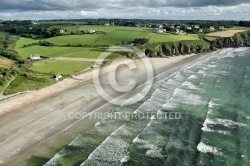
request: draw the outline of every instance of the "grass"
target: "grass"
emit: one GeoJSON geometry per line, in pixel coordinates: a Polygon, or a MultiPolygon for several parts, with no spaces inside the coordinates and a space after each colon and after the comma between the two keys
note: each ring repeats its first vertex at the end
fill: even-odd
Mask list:
{"type": "Polygon", "coordinates": [[[148,36],[149,32],[150,31],[144,30],[130,30],[118,29],[116,30],[111,32],[99,39],[95,44],[100,45],[113,45],[122,44],[123,40],[126,43],[132,42],[135,38],[146,38],[148,36]]]}
{"type": "Polygon", "coordinates": [[[35,43],[40,41],[38,39],[34,39],[30,38],[20,37],[17,41],[15,48],[16,49],[21,48],[25,45],[35,43]]]}
{"type": "MultiPolygon", "coordinates": [[[[81,51],[74,53],[66,55],[65,56],[65,57],[80,58],[84,58],[97,59],[102,53],[102,52],[106,50],[105,48],[91,48],[87,47],[89,48],[85,48],[81,51]]],[[[111,55],[106,58],[109,59],[115,59],[120,57],[122,55],[120,55],[116,53],[112,53],[111,55]]]]}
{"type": "Polygon", "coordinates": [[[32,46],[30,47],[20,48],[16,48],[16,50],[22,58],[26,59],[32,54],[41,54],[39,55],[52,58],[54,57],[63,56],[74,53],[81,51],[84,51],[84,48],[80,47],[54,47],[36,46],[32,46]]]}
{"type": "Polygon", "coordinates": [[[84,45],[88,45],[92,44],[102,36],[103,35],[97,34],[85,34],[81,35],[71,35],[59,36],[46,39],[45,41],[47,41],[57,45],[66,45],[68,44],[73,45],[77,45],[81,44],[84,45]]]}
{"type": "Polygon", "coordinates": [[[210,41],[214,41],[218,38],[216,37],[206,36],[205,38],[210,41]]]}
{"type": "Polygon", "coordinates": [[[167,33],[163,34],[152,34],[149,40],[149,43],[167,42],[176,42],[186,40],[199,40],[199,36],[195,35],[178,34],[174,34],[167,33]]]}
{"type": "Polygon", "coordinates": [[[33,65],[31,69],[34,71],[42,73],[51,73],[55,74],[60,73],[64,75],[70,75],[87,68],[93,65],[93,63],[82,62],[78,62],[62,61],[58,61],[42,60],[44,61],[40,61],[33,63],[33,65]]]}
{"type": "Polygon", "coordinates": [[[50,85],[54,82],[53,79],[48,76],[38,77],[34,77],[36,76],[31,77],[17,76],[16,78],[5,91],[4,94],[7,95],[16,93],[25,91],[39,89],[50,85]]]}

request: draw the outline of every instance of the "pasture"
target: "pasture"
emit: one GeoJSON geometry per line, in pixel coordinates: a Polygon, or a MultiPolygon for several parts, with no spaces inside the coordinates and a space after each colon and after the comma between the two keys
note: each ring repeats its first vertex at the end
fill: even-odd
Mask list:
{"type": "Polygon", "coordinates": [[[47,41],[54,44],[59,45],[68,45],[66,44],[73,45],[89,45],[95,43],[95,41],[96,41],[101,37],[103,36],[100,34],[84,34],[82,35],[67,35],[54,37],[46,39],[45,41],[47,41]]]}
{"type": "Polygon", "coordinates": [[[32,46],[30,47],[20,48],[16,48],[16,50],[22,58],[27,59],[32,54],[41,54],[39,55],[51,58],[61,56],[65,56],[70,54],[75,53],[82,51],[84,51],[84,48],[82,47],[54,47],[36,46],[32,46]]]}
{"type": "Polygon", "coordinates": [[[94,63],[85,62],[81,62],[65,61],[47,60],[41,60],[43,61],[34,62],[32,67],[31,68],[32,70],[40,73],[55,74],[62,73],[60,74],[67,75],[71,75],[75,73],[85,69],[92,66],[93,64],[94,63]]]}
{"type": "Polygon", "coordinates": [[[21,76],[22,75],[18,76],[15,79],[4,92],[5,95],[13,94],[15,93],[22,92],[30,90],[40,89],[44,87],[48,86],[54,83],[54,80],[49,76],[33,76],[29,77],[21,76]]]}
{"type": "Polygon", "coordinates": [[[122,42],[127,43],[132,42],[134,39],[139,38],[147,38],[148,34],[149,36],[149,31],[140,29],[136,30],[132,29],[132,30],[121,29],[117,29],[117,30],[111,32],[99,39],[95,44],[98,45],[116,45],[124,43],[122,42]]]}

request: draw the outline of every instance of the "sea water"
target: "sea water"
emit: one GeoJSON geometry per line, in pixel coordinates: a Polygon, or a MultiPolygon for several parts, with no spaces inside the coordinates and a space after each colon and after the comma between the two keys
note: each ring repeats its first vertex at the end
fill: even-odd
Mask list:
{"type": "Polygon", "coordinates": [[[45,164],[46,166],[57,165],[74,165],[89,166],[98,165],[102,166],[131,165],[159,166],[162,165],[177,166],[184,165],[188,166],[203,165],[223,166],[224,165],[250,165],[250,98],[250,48],[238,48],[236,49],[227,49],[212,53],[208,56],[205,56],[192,62],[169,75],[169,72],[163,73],[154,84],[150,93],[145,100],[131,106],[110,108],[114,113],[130,112],[134,114],[145,113],[151,113],[151,118],[112,119],[106,118],[100,121],[90,130],[74,139],[69,145],[62,149],[49,161],[45,164]],[[156,118],[157,116],[169,112],[178,112],[182,117],[173,119],[167,118],[156,118]]]}

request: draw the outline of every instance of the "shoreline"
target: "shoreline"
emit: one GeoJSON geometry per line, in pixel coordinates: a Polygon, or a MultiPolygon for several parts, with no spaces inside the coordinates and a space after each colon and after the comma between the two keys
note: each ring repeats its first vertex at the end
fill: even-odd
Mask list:
{"type": "MultiPolygon", "coordinates": [[[[6,135],[0,143],[0,146],[3,151],[0,155],[0,166],[2,162],[7,161],[8,165],[14,161],[21,159],[23,155],[33,150],[34,147],[49,138],[53,137],[73,124],[77,121],[66,119],[69,112],[73,110],[76,111],[80,110],[83,112],[91,112],[97,109],[107,103],[100,97],[91,83],[93,70],[89,72],[76,77],[81,80],[84,78],[86,79],[83,81],[68,80],[69,86],[62,86],[63,90],[61,91],[57,91],[41,90],[41,92],[51,92],[43,96],[37,96],[33,99],[33,103],[23,103],[19,101],[19,107],[15,105],[15,110],[6,112],[0,116],[0,126],[4,126],[0,130],[0,136],[4,135],[7,129],[10,133],[6,135]],[[21,148],[18,144],[24,145],[21,148]],[[84,92],[84,97],[80,92],[84,92]],[[27,136],[24,138],[19,138],[22,136],[27,136]],[[18,150],[13,153],[13,149],[18,150]],[[80,84],[84,82],[84,85],[80,84]]],[[[210,53],[205,53],[201,54],[195,54],[165,58],[149,58],[154,67],[155,75],[156,76],[166,71],[186,64],[201,57],[208,55],[210,53]]],[[[138,78],[141,86],[144,83],[142,78],[138,78]]],[[[104,67],[104,75],[108,73],[106,68],[111,65],[104,67]]],[[[136,64],[140,64],[141,62],[136,60],[136,64]]],[[[49,87],[54,89],[55,84],[49,87]]],[[[9,102],[15,103],[17,101],[13,100],[9,102]]],[[[128,71],[124,70],[123,72],[127,73],[128,71]]],[[[63,80],[57,84],[63,83],[63,80]]],[[[124,62],[124,59],[119,62],[124,62]]],[[[3,110],[1,106],[0,110],[3,110]]]]}

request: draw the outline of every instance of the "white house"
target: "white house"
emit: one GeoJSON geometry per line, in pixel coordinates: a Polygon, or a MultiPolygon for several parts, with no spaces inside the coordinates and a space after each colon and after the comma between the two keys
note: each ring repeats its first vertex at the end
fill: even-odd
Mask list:
{"type": "Polygon", "coordinates": [[[200,29],[199,32],[202,33],[203,31],[203,29],[200,29]]]}
{"type": "Polygon", "coordinates": [[[110,26],[110,23],[108,22],[103,25],[107,26],[110,26]]]}
{"type": "Polygon", "coordinates": [[[39,22],[37,20],[33,20],[32,22],[31,20],[32,24],[37,24],[39,22]]]}
{"type": "Polygon", "coordinates": [[[162,29],[163,27],[163,25],[159,25],[159,28],[162,29]]]}
{"type": "Polygon", "coordinates": [[[210,30],[215,30],[214,26],[210,26],[210,30]]]}
{"type": "Polygon", "coordinates": [[[60,29],[60,33],[64,33],[66,31],[64,29],[60,29]]]}
{"type": "Polygon", "coordinates": [[[57,81],[62,78],[62,76],[59,72],[59,74],[55,75],[55,80],[57,81]]]}
{"type": "Polygon", "coordinates": [[[180,33],[180,29],[176,29],[176,33],[180,33]]]}
{"type": "MultiPolygon", "coordinates": [[[[164,31],[164,29],[155,29],[154,32],[157,33],[163,33],[164,31]]],[[[166,31],[166,30],[165,29],[165,31],[166,31]]]]}
{"type": "Polygon", "coordinates": [[[90,28],[89,33],[93,34],[96,33],[95,29],[91,29],[90,28]]]}
{"type": "Polygon", "coordinates": [[[195,29],[199,29],[201,27],[199,25],[195,25],[194,27],[195,29]]]}
{"type": "Polygon", "coordinates": [[[224,26],[220,26],[219,28],[220,30],[224,30],[224,26]]]}
{"type": "Polygon", "coordinates": [[[31,54],[30,57],[31,60],[40,60],[41,58],[39,54],[31,54]]]}
{"type": "Polygon", "coordinates": [[[189,30],[192,30],[192,27],[189,26],[185,29],[189,30]]]}

